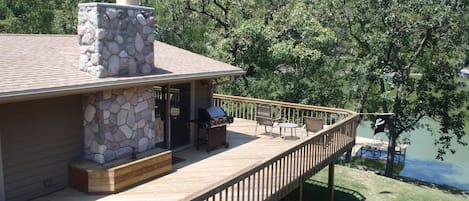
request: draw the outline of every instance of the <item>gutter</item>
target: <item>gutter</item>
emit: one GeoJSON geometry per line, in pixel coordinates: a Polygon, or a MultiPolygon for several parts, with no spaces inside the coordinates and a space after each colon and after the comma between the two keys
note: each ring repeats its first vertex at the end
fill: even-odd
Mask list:
{"type": "Polygon", "coordinates": [[[174,83],[179,83],[192,80],[207,79],[228,76],[239,76],[245,74],[245,71],[239,70],[234,71],[225,71],[210,73],[199,73],[184,75],[160,76],[147,76],[134,79],[113,80],[104,82],[92,83],[77,85],[57,87],[10,92],[0,93],[0,104],[31,100],[70,95],[89,93],[99,91],[128,87],[132,87],[146,85],[152,85],[174,83]]]}

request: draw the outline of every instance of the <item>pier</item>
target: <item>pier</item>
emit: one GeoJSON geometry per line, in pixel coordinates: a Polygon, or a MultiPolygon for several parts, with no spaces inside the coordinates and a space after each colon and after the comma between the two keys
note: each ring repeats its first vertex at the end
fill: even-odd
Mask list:
{"type": "MultiPolygon", "coordinates": [[[[380,140],[361,137],[356,136],[356,145],[352,149],[352,156],[357,157],[364,157],[372,159],[381,160],[386,160],[388,146],[388,142],[380,140]]],[[[395,161],[400,163],[405,161],[406,151],[408,144],[397,144],[395,149],[396,153],[395,157],[395,161]]]]}

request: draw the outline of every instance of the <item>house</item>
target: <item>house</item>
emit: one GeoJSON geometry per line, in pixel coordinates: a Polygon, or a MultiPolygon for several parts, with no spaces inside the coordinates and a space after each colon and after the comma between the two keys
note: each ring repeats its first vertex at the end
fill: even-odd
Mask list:
{"type": "MultiPolygon", "coordinates": [[[[79,5],[78,35],[36,35],[0,34],[0,200],[16,201],[29,200],[71,186],[90,192],[87,169],[72,171],[71,164],[84,159],[102,167],[119,160],[160,148],[175,151],[194,146],[196,129],[191,120],[197,118],[197,109],[211,107],[213,98],[214,79],[223,78],[230,80],[245,73],[242,69],[154,40],[154,26],[153,9],[139,6],[98,3],[85,3],[79,5]]],[[[343,110],[291,104],[277,104],[288,109],[289,113],[296,107],[303,114],[313,115],[303,111],[317,109],[316,113],[339,126],[332,126],[286,150],[281,155],[251,168],[254,178],[266,169],[268,174],[281,174],[271,169],[283,166],[295,175],[288,183],[286,178],[265,196],[286,194],[308,177],[334,161],[354,144],[357,114],[343,110]],[[296,170],[290,165],[288,169],[285,163],[301,156],[298,150],[302,150],[304,168],[296,170]],[[333,135],[335,140],[329,146],[319,149],[321,138],[327,135],[333,135]],[[289,189],[276,194],[283,185],[289,189]]],[[[225,189],[218,186],[213,186],[206,192],[200,193],[197,198],[210,197],[212,193],[223,193],[212,189],[225,189]]],[[[252,176],[248,174],[238,173],[246,176],[236,178],[243,182],[252,176]]],[[[96,191],[116,192],[107,186],[96,191]]],[[[126,177],[133,179],[148,173],[143,174],[130,174],[126,177]]],[[[256,104],[276,104],[272,102],[257,100],[256,104]]],[[[220,185],[233,189],[229,181],[220,185]]],[[[134,181],[138,183],[154,176],[134,181]]],[[[115,184],[113,180],[106,184],[115,184]]],[[[142,168],[148,171],[152,168],[142,168]]]]}
{"type": "Polygon", "coordinates": [[[240,68],[216,61],[161,42],[154,42],[153,9],[141,7],[98,3],[80,4],[80,16],[79,35],[36,35],[4,34],[0,35],[0,114],[0,158],[0,200],[27,200],[68,186],[67,167],[69,163],[82,157],[101,163],[107,162],[131,153],[134,147],[139,153],[151,149],[157,144],[175,149],[190,145],[193,137],[190,127],[185,126],[195,117],[195,108],[205,108],[211,104],[211,85],[214,78],[238,76],[244,73],[240,68]],[[171,121],[172,128],[188,130],[184,132],[167,131],[155,132],[155,121],[162,122],[162,116],[155,117],[155,103],[163,103],[155,101],[154,86],[169,93],[183,97],[174,107],[181,108],[181,115],[171,121]],[[171,144],[166,145],[164,140],[171,140],[171,144]]]}

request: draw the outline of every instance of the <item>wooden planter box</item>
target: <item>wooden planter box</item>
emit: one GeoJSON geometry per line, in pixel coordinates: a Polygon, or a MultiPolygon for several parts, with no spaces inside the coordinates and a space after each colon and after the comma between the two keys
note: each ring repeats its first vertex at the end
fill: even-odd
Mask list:
{"type": "Polygon", "coordinates": [[[172,171],[172,152],[160,149],[154,149],[137,155],[137,159],[125,158],[120,159],[104,164],[99,164],[95,162],[86,160],[76,162],[69,165],[69,174],[70,186],[84,192],[91,193],[115,193],[162,175],[166,174],[172,171]]]}

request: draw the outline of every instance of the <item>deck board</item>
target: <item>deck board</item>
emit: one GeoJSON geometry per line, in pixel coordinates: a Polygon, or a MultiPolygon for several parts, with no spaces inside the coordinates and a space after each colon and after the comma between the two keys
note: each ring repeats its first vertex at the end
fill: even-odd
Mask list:
{"type": "Polygon", "coordinates": [[[299,140],[305,137],[305,132],[303,128],[298,128],[296,133],[298,137],[290,136],[290,131],[286,133],[286,140],[280,138],[278,128],[273,129],[274,134],[273,137],[265,133],[263,128],[259,127],[257,136],[254,136],[255,126],[255,122],[241,119],[235,119],[235,123],[228,127],[227,141],[231,144],[228,149],[222,148],[214,150],[207,154],[204,149],[196,150],[194,147],[180,152],[174,153],[175,156],[185,159],[185,161],[175,164],[173,173],[158,178],[116,194],[108,195],[91,195],[79,192],[70,188],[36,199],[34,201],[64,201],[87,200],[114,201],[119,200],[146,201],[150,200],[167,201],[183,200],[187,196],[211,186],[236,173],[254,164],[258,163],[283,151],[299,140]]]}

